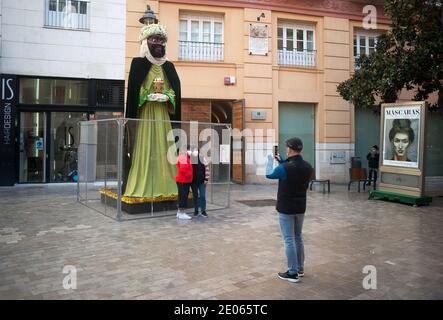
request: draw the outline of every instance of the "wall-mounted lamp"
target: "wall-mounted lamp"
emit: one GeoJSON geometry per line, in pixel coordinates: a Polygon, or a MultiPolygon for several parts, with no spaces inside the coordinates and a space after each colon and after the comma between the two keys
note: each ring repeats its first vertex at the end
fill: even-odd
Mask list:
{"type": "Polygon", "coordinates": [[[257,17],[257,21],[260,21],[261,18],[265,18],[265,14],[263,13],[261,13],[261,15],[257,17]]]}
{"type": "Polygon", "coordinates": [[[158,22],[158,20],[156,17],[154,13],[151,9],[149,5],[147,5],[147,9],[143,16],[139,19],[139,22],[146,25],[159,23],[158,22]]]}

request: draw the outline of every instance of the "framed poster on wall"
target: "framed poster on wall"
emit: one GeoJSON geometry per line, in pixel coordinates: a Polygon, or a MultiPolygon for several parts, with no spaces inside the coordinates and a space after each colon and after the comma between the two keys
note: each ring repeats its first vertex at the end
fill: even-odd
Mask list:
{"type": "Polygon", "coordinates": [[[422,196],[424,192],[424,187],[425,167],[424,169],[426,111],[425,102],[406,102],[404,103],[396,103],[382,104],[380,134],[380,143],[382,152],[381,157],[380,176],[379,191],[393,192],[410,196],[422,196]]]}

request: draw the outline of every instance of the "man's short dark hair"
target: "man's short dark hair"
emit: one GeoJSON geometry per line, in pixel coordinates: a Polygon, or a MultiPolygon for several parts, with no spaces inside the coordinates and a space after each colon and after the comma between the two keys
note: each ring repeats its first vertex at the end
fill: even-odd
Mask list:
{"type": "Polygon", "coordinates": [[[295,138],[291,138],[287,140],[286,141],[286,146],[293,150],[298,152],[302,151],[303,147],[303,145],[302,140],[297,137],[293,137],[295,138]]]}

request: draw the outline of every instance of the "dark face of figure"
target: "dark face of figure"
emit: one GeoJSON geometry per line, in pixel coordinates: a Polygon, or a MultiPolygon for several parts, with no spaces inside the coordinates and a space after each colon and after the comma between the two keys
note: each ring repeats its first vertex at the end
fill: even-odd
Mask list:
{"type": "Polygon", "coordinates": [[[152,56],[156,58],[161,58],[165,56],[165,48],[166,40],[163,36],[156,35],[149,37],[147,40],[148,47],[152,56]]]}

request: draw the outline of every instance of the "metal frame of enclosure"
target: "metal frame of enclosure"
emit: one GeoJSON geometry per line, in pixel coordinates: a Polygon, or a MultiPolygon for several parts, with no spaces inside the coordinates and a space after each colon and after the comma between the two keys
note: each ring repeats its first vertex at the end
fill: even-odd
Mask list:
{"type": "MultiPolygon", "coordinates": [[[[170,200],[168,206],[163,206],[155,196],[145,198],[136,213],[126,208],[131,207],[124,195],[125,178],[124,174],[125,166],[131,166],[131,161],[127,157],[137,138],[137,133],[141,126],[160,126],[166,124],[161,121],[119,118],[112,119],[83,121],[78,123],[79,138],[78,161],[77,200],[84,205],[118,221],[172,215],[176,214],[175,200],[170,200]]],[[[168,141],[169,151],[176,156],[179,150],[185,150],[186,146],[198,146],[210,162],[211,176],[206,188],[207,212],[230,207],[231,161],[231,124],[224,124],[181,121],[168,121],[173,129],[168,135],[168,141]]],[[[167,161],[166,155],[160,157],[156,156],[154,137],[152,137],[150,155],[147,155],[147,161],[167,161]]],[[[148,179],[148,183],[155,183],[154,179],[148,179]]],[[[136,202],[139,199],[130,198],[136,202]]]]}

